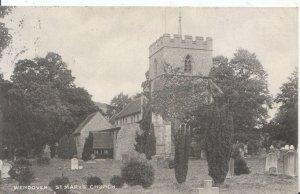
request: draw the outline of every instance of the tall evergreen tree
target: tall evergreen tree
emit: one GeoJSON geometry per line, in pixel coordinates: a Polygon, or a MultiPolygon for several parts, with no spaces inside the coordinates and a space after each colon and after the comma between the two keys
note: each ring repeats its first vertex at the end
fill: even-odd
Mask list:
{"type": "Polygon", "coordinates": [[[154,127],[152,121],[152,114],[151,107],[150,103],[149,103],[142,105],[144,106],[143,111],[143,117],[141,122],[140,125],[141,132],[140,133],[138,132],[137,131],[135,140],[136,138],[135,150],[140,153],[144,153],[145,154],[147,159],[150,160],[156,153],[156,139],[154,131],[154,127]]]}
{"type": "Polygon", "coordinates": [[[89,134],[88,139],[87,137],[83,148],[82,157],[82,159],[85,161],[87,161],[91,159],[91,155],[93,154],[93,135],[90,131],[89,134]]]}
{"type": "Polygon", "coordinates": [[[226,177],[228,170],[228,164],[230,159],[232,146],[233,123],[233,119],[231,114],[229,110],[228,104],[223,102],[216,102],[206,108],[205,113],[204,119],[205,121],[204,125],[205,135],[206,140],[205,143],[205,152],[208,164],[209,177],[210,175],[213,180],[215,185],[217,186],[221,185],[224,181],[226,177]]]}
{"type": "Polygon", "coordinates": [[[188,170],[188,164],[190,145],[190,124],[185,122],[184,122],[180,124],[180,129],[176,131],[175,138],[175,156],[174,160],[175,170],[175,176],[178,183],[183,183],[185,182],[188,170]]]}

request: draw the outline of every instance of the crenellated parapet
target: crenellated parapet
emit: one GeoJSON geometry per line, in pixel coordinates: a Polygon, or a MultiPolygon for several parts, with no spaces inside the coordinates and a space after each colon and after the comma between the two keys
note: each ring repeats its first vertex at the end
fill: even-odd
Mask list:
{"type": "Polygon", "coordinates": [[[213,41],[211,37],[206,37],[206,40],[202,37],[196,36],[194,39],[192,36],[188,35],[183,36],[178,34],[174,34],[172,38],[170,34],[165,34],[162,36],[153,43],[151,45],[149,48],[149,56],[151,56],[162,48],[165,47],[183,48],[188,49],[207,50],[211,51],[212,49],[212,41],[213,41]]]}

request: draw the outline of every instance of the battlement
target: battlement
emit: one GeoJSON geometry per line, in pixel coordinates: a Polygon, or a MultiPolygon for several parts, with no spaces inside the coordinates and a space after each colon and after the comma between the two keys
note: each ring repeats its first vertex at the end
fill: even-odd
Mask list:
{"type": "Polygon", "coordinates": [[[151,45],[149,48],[149,56],[151,56],[159,50],[164,47],[184,48],[190,49],[207,50],[212,50],[212,41],[213,41],[211,37],[206,37],[205,41],[203,37],[196,36],[193,40],[193,37],[189,35],[185,35],[183,36],[178,34],[174,34],[172,38],[170,34],[162,34],[164,35],[159,38],[153,43],[151,45]]]}

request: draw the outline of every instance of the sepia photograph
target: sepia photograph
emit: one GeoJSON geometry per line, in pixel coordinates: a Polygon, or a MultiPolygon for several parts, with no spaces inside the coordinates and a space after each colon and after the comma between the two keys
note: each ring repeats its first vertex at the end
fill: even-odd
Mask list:
{"type": "Polygon", "coordinates": [[[0,193],[51,194],[92,194],[96,193],[115,194],[293,194],[298,192],[298,30],[298,7],[185,7],[57,6],[0,6],[0,193]]]}

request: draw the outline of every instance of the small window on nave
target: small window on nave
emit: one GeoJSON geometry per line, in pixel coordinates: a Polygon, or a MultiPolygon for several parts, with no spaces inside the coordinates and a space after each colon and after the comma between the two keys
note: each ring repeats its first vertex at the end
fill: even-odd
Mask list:
{"type": "Polygon", "coordinates": [[[189,73],[193,72],[192,71],[192,57],[189,55],[187,55],[184,62],[184,72],[189,73]]]}

